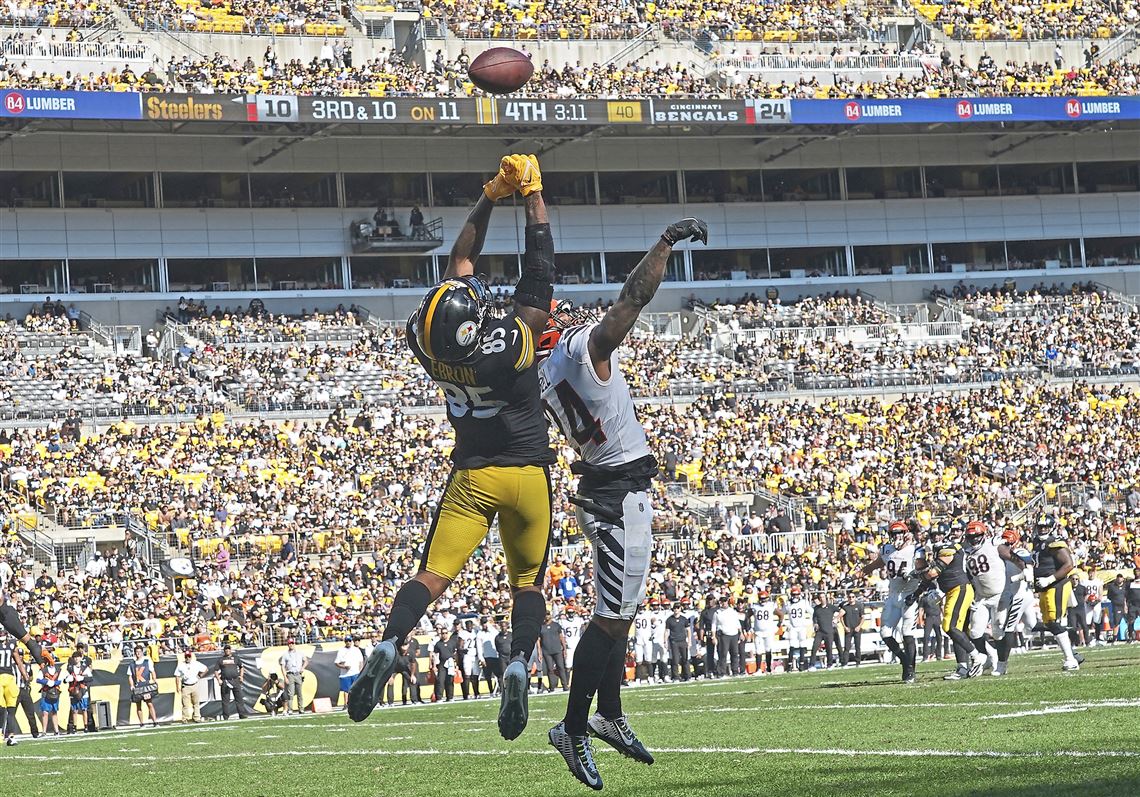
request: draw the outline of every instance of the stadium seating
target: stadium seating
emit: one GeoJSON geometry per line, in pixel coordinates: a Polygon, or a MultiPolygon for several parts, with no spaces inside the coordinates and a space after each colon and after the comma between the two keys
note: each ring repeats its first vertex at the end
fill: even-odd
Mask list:
{"type": "MultiPolygon", "coordinates": [[[[101,522],[129,505],[176,549],[192,554],[200,571],[193,589],[204,599],[187,603],[162,589],[148,588],[143,564],[128,549],[111,556],[124,573],[90,579],[108,560],[60,576],[61,591],[86,609],[78,619],[89,638],[107,647],[139,637],[160,637],[165,652],[202,641],[266,644],[289,634],[313,640],[376,632],[395,585],[413,569],[445,462],[447,425],[398,415],[378,415],[373,432],[351,431],[335,418],[326,424],[203,421],[175,429],[117,424],[98,438],[88,437],[70,451],[70,460],[45,448],[46,431],[18,432],[3,447],[6,482],[18,464],[27,485],[40,484],[25,497],[65,511],[54,516],[63,523],[79,522],[83,514],[101,522]],[[69,461],[75,475],[110,456],[119,463],[117,475],[46,476],[45,465],[69,461]],[[114,622],[108,620],[131,594],[147,596],[114,622]],[[98,588],[97,600],[78,600],[98,588]]],[[[1042,489],[1059,505],[1063,524],[1082,563],[1107,568],[1128,565],[1137,552],[1135,519],[1123,509],[1132,484],[1120,466],[1140,434],[1138,406],[1121,388],[1040,387],[1005,383],[985,391],[897,400],[837,400],[820,404],[710,396],[691,406],[648,407],[642,415],[662,462],[677,461],[677,476],[726,488],[778,491],[803,503],[808,525],[827,529],[837,544],[772,554],[741,535],[762,527],[765,521],[716,508],[691,529],[692,543],[716,554],[706,573],[733,572],[767,580],[774,592],[792,583],[843,594],[874,584],[856,572],[885,519],[910,514],[928,524],[961,507],[999,523],[1013,517],[1042,489]],[[1076,423],[1094,422],[1087,446],[1042,455],[1056,431],[1052,420],[1064,408],[1076,423]],[[1055,483],[1082,482],[1100,473],[1098,509],[1089,511],[1080,488],[1061,494],[1055,483]]],[[[504,564],[493,548],[456,583],[453,606],[491,613],[507,599],[492,587],[504,564]]],[[[677,545],[663,541],[654,572],[672,572],[687,596],[711,588],[694,570],[696,557],[671,555],[677,545]]],[[[556,479],[557,513],[565,518],[568,484],[563,472],[556,479]]],[[[18,536],[4,540],[12,562],[25,560],[18,536]]],[[[9,514],[24,502],[18,489],[3,496],[9,514]]],[[[583,574],[586,560],[571,552],[570,565],[583,574]]],[[[660,580],[651,579],[651,597],[661,593],[660,580]]]]}
{"type": "MultiPolygon", "coordinates": [[[[1136,554],[1136,520],[1126,506],[1137,485],[1130,455],[1140,443],[1140,404],[1126,386],[1043,383],[1042,376],[1091,373],[1136,374],[1140,353],[1134,304],[1091,285],[1021,291],[960,286],[935,296],[937,313],[961,316],[961,340],[858,337],[859,330],[899,327],[895,312],[863,296],[832,295],[782,303],[750,296],[700,311],[712,326],[691,339],[635,336],[621,356],[623,371],[637,394],[658,399],[639,410],[664,476],[656,491],[658,531],[665,536],[655,568],[676,567],[687,545],[715,550],[721,562],[762,574],[777,587],[806,577],[805,586],[845,591],[871,584],[855,572],[883,521],[906,514],[930,523],[964,510],[1001,522],[1024,522],[1024,507],[1042,493],[1063,504],[1061,517],[1082,560],[1104,567],[1127,565],[1136,554]],[[775,495],[810,528],[830,534],[837,544],[773,554],[745,537],[764,526],[764,518],[690,502],[693,496],[775,495]],[[945,386],[987,378],[990,386],[886,398],[855,393],[921,383],[945,386]],[[846,394],[807,402],[802,393],[771,401],[763,392],[831,389],[846,394]],[[1071,496],[1097,493],[1095,512],[1071,496]],[[751,341],[720,349],[725,334],[751,341]],[[1058,418],[1066,418],[1065,444],[1058,446],[1058,418]]],[[[170,324],[185,339],[180,366],[104,353],[63,314],[38,313],[0,327],[8,406],[42,401],[41,411],[62,413],[71,405],[40,393],[42,381],[80,393],[79,409],[104,397],[89,382],[110,386],[109,415],[127,411],[133,396],[168,395],[172,387],[219,401],[189,421],[172,424],[106,419],[98,430],[49,424],[0,431],[0,512],[10,533],[2,541],[11,562],[28,558],[18,528],[50,522],[73,528],[138,528],[197,562],[202,600],[189,605],[158,588],[119,625],[100,619],[101,611],[143,588],[149,576],[137,550],[116,553],[125,570],[113,582],[89,580],[91,563],[60,576],[66,594],[82,597],[93,583],[105,585],[82,619],[91,638],[106,647],[153,635],[169,651],[203,638],[261,645],[291,633],[313,640],[376,631],[394,585],[412,570],[440,489],[454,435],[440,415],[404,413],[401,406],[438,400],[404,352],[400,326],[366,323],[340,307],[295,318],[223,310],[170,324]],[[296,405],[259,406],[254,395],[323,385],[331,393],[308,418],[264,420],[227,418],[243,400],[270,414],[296,405]],[[405,385],[386,395],[362,376],[374,369],[405,385]],[[357,562],[362,556],[382,569],[367,576],[357,562]],[[337,408],[332,389],[344,389],[348,408],[337,408]]],[[[471,608],[487,612],[506,599],[490,586],[504,565],[493,550],[456,585],[457,601],[490,592],[493,597],[471,608]]],[[[573,483],[563,448],[554,475],[556,543],[581,542],[567,498],[573,483]]],[[[586,562],[571,551],[573,567],[586,562]]]]}
{"type": "MultiPolygon", "coordinates": [[[[961,39],[1014,39],[1109,38],[1120,30],[1125,21],[1119,14],[1119,6],[1107,2],[1072,0],[1032,0],[1028,2],[1011,3],[1004,0],[957,0],[951,3],[925,3],[912,0],[915,8],[922,17],[940,28],[945,35],[961,39]]],[[[1133,7],[1129,24],[1138,21],[1133,7]]]]}
{"type": "MultiPolygon", "coordinates": [[[[518,96],[554,98],[645,97],[739,98],[744,97],[841,99],[858,98],[986,96],[1096,96],[1136,94],[1140,85],[1140,63],[1111,61],[1081,67],[1031,63],[953,65],[925,70],[921,75],[880,80],[852,78],[842,72],[773,82],[762,73],[722,74],[714,69],[707,77],[692,65],[662,63],[645,58],[637,61],[602,65],[569,64],[556,70],[548,61],[537,66],[535,75],[518,96]]],[[[256,62],[250,56],[243,59],[219,54],[196,60],[185,57],[169,61],[164,69],[153,66],[139,75],[128,66],[102,73],[44,72],[24,65],[0,64],[0,88],[108,91],[173,91],[239,94],[330,94],[377,97],[406,95],[463,96],[478,94],[460,61],[435,61],[426,69],[404,60],[396,51],[384,51],[367,62],[347,64],[343,58],[256,62]]]]}
{"type": "Polygon", "coordinates": [[[295,0],[289,3],[271,3],[264,0],[238,0],[204,3],[199,0],[118,0],[119,4],[139,27],[145,30],[167,30],[227,34],[255,34],[328,36],[343,36],[347,28],[336,3],[325,0],[295,0]]]}
{"type": "Polygon", "coordinates": [[[37,2],[8,2],[0,6],[0,24],[17,27],[88,28],[102,23],[110,13],[107,5],[97,0],[72,0],[64,3],[37,2]]]}

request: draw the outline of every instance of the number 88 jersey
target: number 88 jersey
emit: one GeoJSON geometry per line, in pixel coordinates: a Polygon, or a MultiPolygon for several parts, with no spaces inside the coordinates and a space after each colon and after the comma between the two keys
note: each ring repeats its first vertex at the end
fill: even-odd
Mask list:
{"type": "Polygon", "coordinates": [[[546,411],[582,458],[592,465],[616,467],[631,463],[650,454],[644,429],[637,417],[629,388],[619,368],[612,360],[609,380],[602,380],[595,371],[588,349],[590,334],[596,323],[566,329],[549,355],[539,365],[540,390],[546,411]]]}

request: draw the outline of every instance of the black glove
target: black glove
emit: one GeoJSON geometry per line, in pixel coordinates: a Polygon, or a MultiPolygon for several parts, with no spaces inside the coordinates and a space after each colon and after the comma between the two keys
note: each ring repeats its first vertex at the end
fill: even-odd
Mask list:
{"type": "Polygon", "coordinates": [[[699,219],[689,217],[676,222],[670,225],[661,236],[662,240],[670,246],[674,246],[677,242],[687,239],[693,242],[700,242],[707,245],[708,239],[708,232],[707,223],[699,219]]]}

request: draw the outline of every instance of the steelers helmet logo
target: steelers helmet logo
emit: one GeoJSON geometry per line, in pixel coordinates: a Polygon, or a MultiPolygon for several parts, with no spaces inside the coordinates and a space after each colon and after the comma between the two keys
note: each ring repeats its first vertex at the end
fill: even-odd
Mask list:
{"type": "Polygon", "coordinates": [[[465,347],[469,346],[475,340],[478,330],[478,326],[475,321],[469,320],[461,323],[456,332],[456,340],[460,346],[465,347]]]}

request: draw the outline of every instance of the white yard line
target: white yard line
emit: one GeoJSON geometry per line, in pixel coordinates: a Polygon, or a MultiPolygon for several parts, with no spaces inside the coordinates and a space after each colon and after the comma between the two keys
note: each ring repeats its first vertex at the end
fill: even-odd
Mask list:
{"type": "Polygon", "coordinates": [[[1055,714],[1076,713],[1101,708],[1129,708],[1140,707],[1140,699],[1106,699],[1100,700],[1073,702],[1067,702],[1048,706],[1044,708],[983,716],[978,719],[987,720],[1008,719],[1055,714]]]}
{"type": "MultiPolygon", "coordinates": [[[[655,754],[698,755],[773,755],[861,757],[966,758],[1018,759],[1091,758],[1140,758],[1140,751],[1112,750],[1087,751],[1067,750],[1043,752],[968,750],[900,749],[861,750],[842,748],[791,748],[733,747],[679,747],[655,749],[655,754]]],[[[67,760],[77,762],[116,762],[137,765],[148,763],[172,763],[288,757],[403,756],[414,757],[437,756],[473,756],[484,757],[527,756],[548,756],[559,755],[556,750],[442,750],[435,749],[401,750],[377,749],[373,750],[298,750],[255,752],[251,751],[188,756],[69,756],[67,760]]],[[[58,760],[58,756],[18,755],[4,755],[5,760],[45,761],[58,760]]],[[[598,753],[613,753],[607,748],[599,748],[598,753]]]]}

